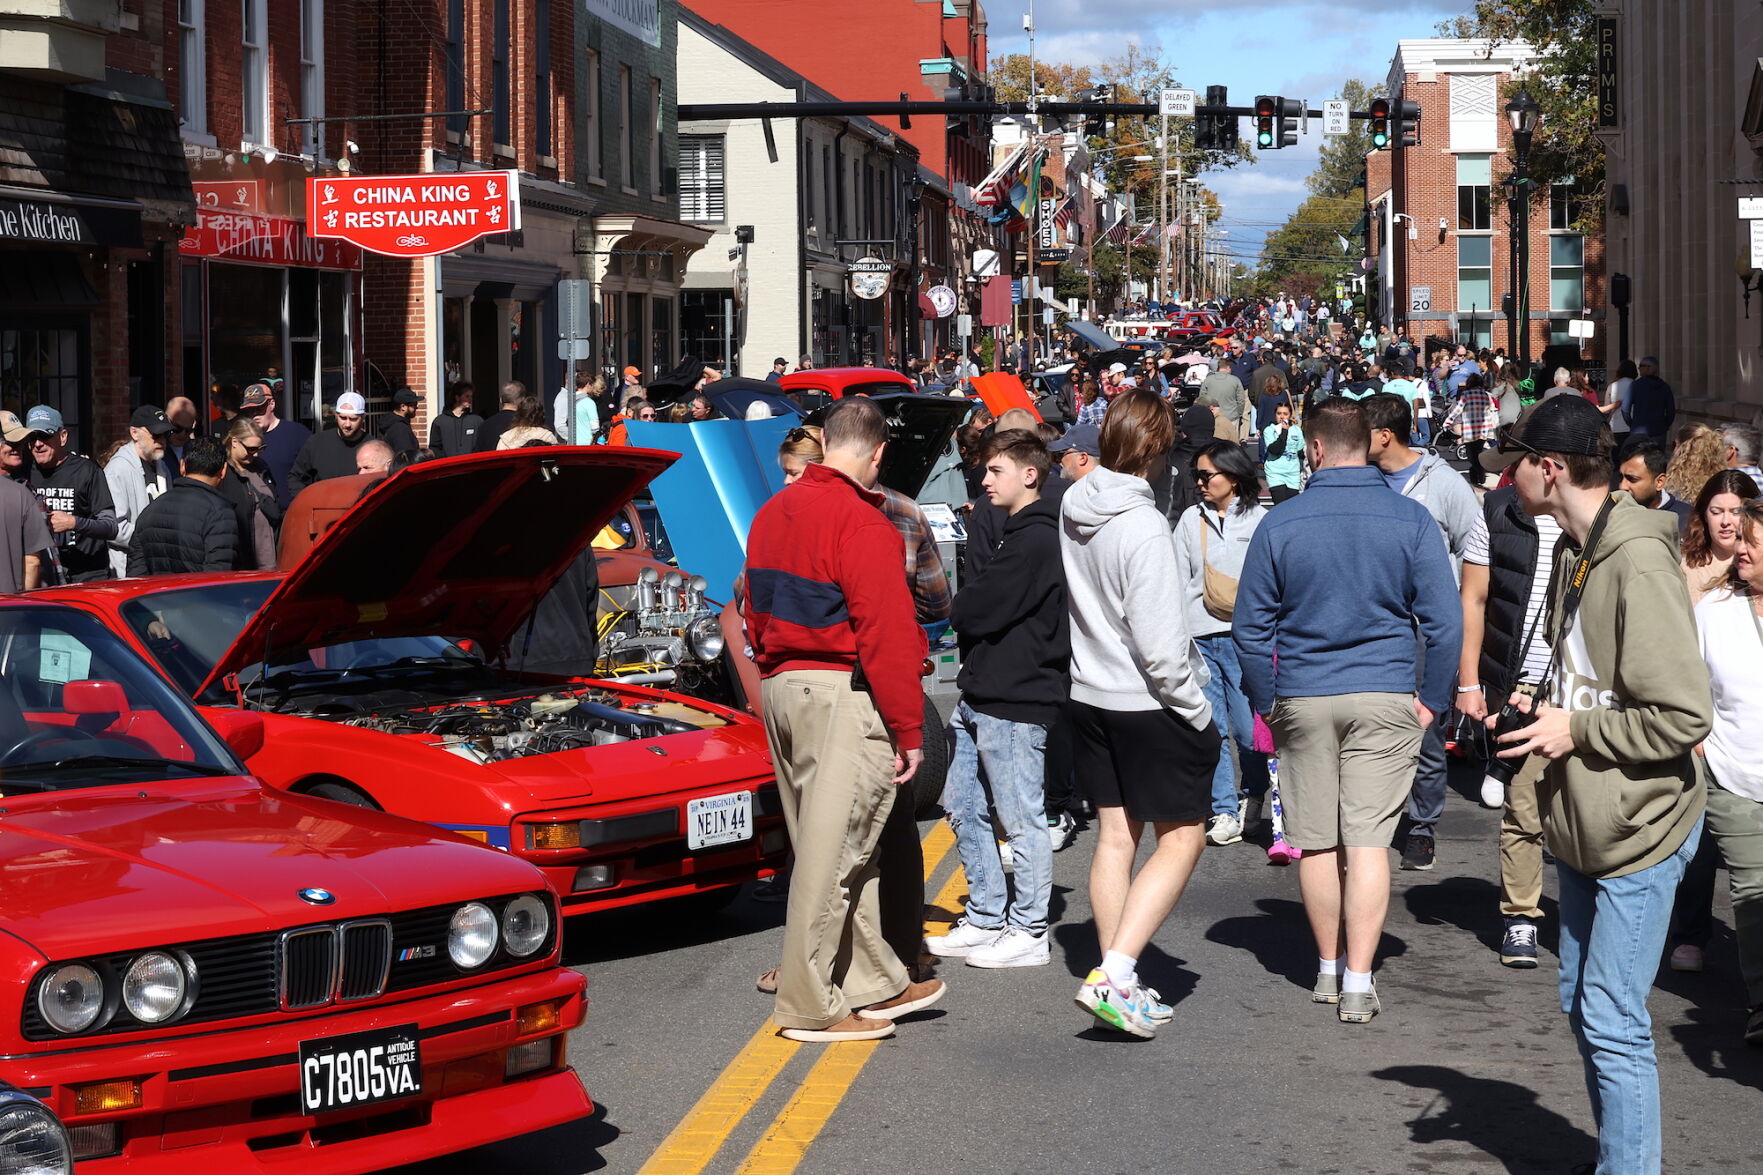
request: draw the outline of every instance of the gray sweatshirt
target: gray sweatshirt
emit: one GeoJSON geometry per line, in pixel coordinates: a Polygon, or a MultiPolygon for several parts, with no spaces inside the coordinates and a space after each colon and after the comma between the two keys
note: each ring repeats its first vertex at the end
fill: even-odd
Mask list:
{"type": "Polygon", "coordinates": [[[1233,579],[1240,578],[1249,544],[1256,529],[1268,511],[1256,502],[1246,511],[1238,511],[1236,501],[1224,516],[1202,501],[1181,514],[1174,532],[1179,577],[1177,589],[1184,606],[1185,619],[1191,634],[1197,638],[1229,636],[1232,630],[1232,620],[1221,620],[1207,612],[1204,603],[1204,564],[1233,579]],[[1202,527],[1209,528],[1210,534],[1202,545],[1202,527]]]}
{"type": "Polygon", "coordinates": [[[1157,508],[1147,481],[1101,468],[1078,481],[1065,494],[1061,508],[1061,547],[1071,619],[1071,696],[1074,701],[1114,711],[1171,710],[1196,729],[1205,727],[1213,717],[1202,690],[1209,677],[1181,610],[1169,608],[1170,597],[1182,589],[1169,525],[1157,508]]]}
{"type": "Polygon", "coordinates": [[[1438,523],[1451,560],[1454,575],[1460,582],[1462,560],[1466,543],[1480,513],[1480,506],[1475,494],[1463,476],[1437,455],[1428,453],[1421,456],[1418,468],[1402,488],[1402,495],[1423,505],[1438,523]]]}

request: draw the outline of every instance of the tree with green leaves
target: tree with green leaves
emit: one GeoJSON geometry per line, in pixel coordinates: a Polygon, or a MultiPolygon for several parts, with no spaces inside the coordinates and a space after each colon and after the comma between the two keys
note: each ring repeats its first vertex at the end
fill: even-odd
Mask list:
{"type": "Polygon", "coordinates": [[[1597,75],[1595,21],[1599,0],[1474,0],[1470,12],[1439,25],[1441,35],[1465,38],[1484,38],[1496,43],[1524,41],[1536,49],[1538,55],[1524,77],[1507,81],[1503,101],[1522,88],[1528,90],[1541,106],[1542,116],[1528,160],[1534,192],[1546,192],[1551,184],[1573,182],[1581,196],[1576,227],[1593,232],[1602,220],[1605,167],[1604,147],[1597,135],[1597,75]]]}
{"type": "MultiPolygon", "coordinates": [[[[1348,134],[1323,137],[1318,165],[1306,181],[1311,192],[1322,197],[1343,198],[1366,185],[1366,157],[1372,149],[1369,121],[1349,120],[1348,134]]],[[[1368,110],[1370,101],[1384,95],[1384,88],[1352,79],[1341,87],[1340,97],[1349,103],[1350,110],[1368,110]]]]}

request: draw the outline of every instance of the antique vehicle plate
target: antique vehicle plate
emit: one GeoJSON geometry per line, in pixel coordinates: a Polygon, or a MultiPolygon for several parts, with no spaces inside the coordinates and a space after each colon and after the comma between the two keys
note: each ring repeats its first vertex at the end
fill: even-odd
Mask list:
{"type": "Polygon", "coordinates": [[[421,1094],[421,1075],[418,1026],[414,1024],[301,1042],[299,1049],[302,1111],[306,1114],[317,1114],[421,1094]]]}

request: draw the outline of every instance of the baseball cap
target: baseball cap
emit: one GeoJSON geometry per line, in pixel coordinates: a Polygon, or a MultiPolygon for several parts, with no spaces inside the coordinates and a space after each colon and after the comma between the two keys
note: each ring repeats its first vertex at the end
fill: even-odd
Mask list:
{"type": "Polygon", "coordinates": [[[273,390],[267,383],[259,382],[250,385],[241,393],[240,409],[245,409],[266,407],[269,400],[275,395],[273,390]]]}
{"type": "Polygon", "coordinates": [[[634,366],[628,366],[623,369],[622,374],[626,376],[635,375],[640,377],[642,373],[640,369],[634,366]]]}
{"type": "Polygon", "coordinates": [[[142,405],[135,410],[129,420],[129,427],[148,429],[153,436],[164,436],[174,431],[175,427],[169,420],[161,409],[148,405],[142,405]]]}
{"type": "Polygon", "coordinates": [[[339,396],[336,402],[334,412],[339,415],[363,415],[365,411],[365,399],[360,393],[348,392],[339,396]]]}
{"type": "Polygon", "coordinates": [[[23,423],[30,433],[57,433],[65,427],[63,417],[59,411],[47,405],[38,404],[28,411],[23,423]]]}
{"type": "Polygon", "coordinates": [[[394,393],[393,400],[394,405],[415,405],[421,403],[421,397],[410,388],[404,387],[399,389],[394,393]]]}
{"type": "Polygon", "coordinates": [[[1073,426],[1064,435],[1048,444],[1049,453],[1060,454],[1069,451],[1084,453],[1099,458],[1099,429],[1093,424],[1084,423],[1073,426]]]}
{"type": "Polygon", "coordinates": [[[1481,467],[1488,472],[1501,472],[1528,452],[1596,456],[1600,451],[1600,438],[1607,425],[1603,412],[1578,395],[1562,395],[1541,402],[1526,409],[1512,426],[1501,430],[1496,448],[1485,451],[1480,458],[1481,467]]]}
{"type": "Polygon", "coordinates": [[[1108,368],[1108,373],[1112,373],[1124,374],[1128,369],[1125,364],[1116,362],[1108,368]]]}
{"type": "Polygon", "coordinates": [[[31,430],[26,428],[15,413],[8,411],[0,411],[0,437],[8,443],[15,444],[21,442],[31,435],[31,430]]]}

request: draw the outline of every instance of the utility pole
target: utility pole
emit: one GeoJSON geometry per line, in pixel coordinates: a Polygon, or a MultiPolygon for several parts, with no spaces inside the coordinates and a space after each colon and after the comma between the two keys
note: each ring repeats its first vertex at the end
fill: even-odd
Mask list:
{"type": "Polygon", "coordinates": [[[1159,192],[1157,224],[1160,247],[1160,258],[1157,284],[1156,299],[1160,303],[1167,300],[1169,260],[1168,225],[1169,221],[1168,198],[1168,175],[1169,167],[1168,144],[1168,118],[1162,114],[1160,105],[1159,111],[1159,192]]]}

